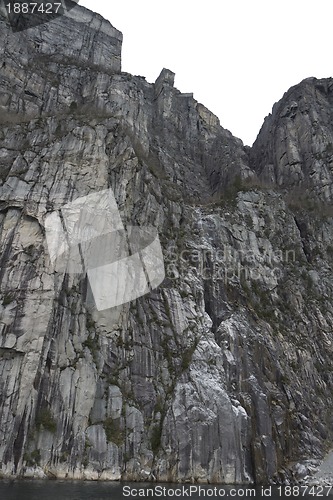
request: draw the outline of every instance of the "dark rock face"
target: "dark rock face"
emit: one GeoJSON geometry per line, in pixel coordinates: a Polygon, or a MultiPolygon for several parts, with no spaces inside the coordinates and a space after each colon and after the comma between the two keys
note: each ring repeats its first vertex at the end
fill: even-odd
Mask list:
{"type": "Polygon", "coordinates": [[[189,94],[181,94],[173,85],[173,72],[164,69],[154,85],[141,78],[120,72],[121,34],[102,18],[77,5],[67,15],[40,27],[13,34],[1,10],[0,151],[1,341],[0,348],[0,459],[2,474],[9,476],[188,481],[240,483],[284,478],[293,463],[322,454],[332,441],[333,306],[332,301],[333,218],[328,204],[331,200],[331,80],[308,79],[289,91],[267,119],[251,151],[222,127],[216,117],[189,94]],[[87,300],[87,277],[52,270],[45,235],[45,217],[75,199],[111,187],[124,224],[157,228],[165,257],[166,279],[156,290],[130,303],[100,313],[87,300]]]}
{"type": "Polygon", "coordinates": [[[251,153],[251,162],[254,169],[265,182],[275,184],[282,187],[293,187],[298,189],[298,194],[306,190],[311,197],[325,201],[332,201],[333,191],[333,128],[332,124],[333,112],[333,79],[318,80],[314,78],[309,78],[289,90],[284,96],[282,100],[273,107],[272,114],[266,118],[263,126],[253,146],[251,153]]]}

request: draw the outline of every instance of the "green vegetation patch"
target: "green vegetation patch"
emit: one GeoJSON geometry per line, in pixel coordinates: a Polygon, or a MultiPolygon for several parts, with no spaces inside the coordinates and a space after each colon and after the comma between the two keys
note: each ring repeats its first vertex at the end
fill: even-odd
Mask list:
{"type": "Polygon", "coordinates": [[[110,417],[103,422],[103,426],[106,434],[106,438],[108,442],[112,442],[118,446],[118,447],[124,444],[124,432],[121,428],[120,421],[120,419],[113,419],[110,417]]]}
{"type": "Polygon", "coordinates": [[[40,410],[39,410],[36,416],[36,421],[35,419],[36,427],[39,429],[43,429],[48,431],[52,433],[55,433],[57,428],[57,424],[49,408],[44,408],[40,410]]]}
{"type": "Polygon", "coordinates": [[[32,467],[40,464],[41,456],[40,451],[41,450],[37,449],[31,452],[25,452],[23,456],[23,459],[28,467],[32,467]]]}

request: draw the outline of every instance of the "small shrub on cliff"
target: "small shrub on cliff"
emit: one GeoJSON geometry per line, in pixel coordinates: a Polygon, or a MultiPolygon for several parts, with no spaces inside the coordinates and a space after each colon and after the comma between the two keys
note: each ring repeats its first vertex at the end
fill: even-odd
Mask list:
{"type": "Polygon", "coordinates": [[[155,454],[157,453],[160,447],[161,443],[161,436],[162,430],[160,425],[157,425],[153,427],[153,428],[151,436],[151,444],[152,450],[154,453],[155,454]]]}
{"type": "Polygon", "coordinates": [[[56,433],[57,426],[56,422],[51,412],[48,408],[40,409],[36,416],[36,427],[39,429],[43,429],[48,431],[52,433],[56,433]]]}
{"type": "Polygon", "coordinates": [[[40,464],[41,456],[40,451],[41,450],[37,449],[31,452],[32,453],[26,452],[24,454],[23,459],[28,467],[32,467],[40,464]]]}
{"type": "Polygon", "coordinates": [[[110,417],[103,422],[103,426],[106,434],[106,438],[108,442],[112,442],[118,446],[118,447],[122,445],[124,442],[124,433],[121,429],[120,424],[120,419],[113,419],[110,417]]]}
{"type": "Polygon", "coordinates": [[[11,293],[6,293],[4,296],[2,303],[4,306],[8,305],[14,301],[14,295],[11,293]]]}

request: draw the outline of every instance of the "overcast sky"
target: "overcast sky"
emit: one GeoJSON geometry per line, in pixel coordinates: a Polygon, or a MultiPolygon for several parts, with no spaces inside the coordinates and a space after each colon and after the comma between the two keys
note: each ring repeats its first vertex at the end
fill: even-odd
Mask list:
{"type": "Polygon", "coordinates": [[[273,105],[289,87],[310,76],[319,78],[333,76],[332,29],[333,0],[282,0],[278,1],[268,0],[169,0],[163,3],[152,0],[79,0],[79,4],[101,14],[123,33],[122,69],[133,74],[145,76],[149,82],[154,82],[164,66],[176,73],[175,86],[182,92],[193,92],[195,99],[202,103],[218,116],[223,127],[228,129],[246,144],[252,145],[266,115],[270,112],[273,105]]]}

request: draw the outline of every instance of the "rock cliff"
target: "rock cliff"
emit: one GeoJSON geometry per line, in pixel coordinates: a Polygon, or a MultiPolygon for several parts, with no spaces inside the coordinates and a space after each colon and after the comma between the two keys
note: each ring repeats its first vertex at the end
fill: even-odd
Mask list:
{"type": "Polygon", "coordinates": [[[164,69],[154,84],[121,71],[121,33],[98,15],[78,6],[51,22],[14,34],[1,6],[0,10],[0,247],[0,329],[0,463],[3,476],[11,476],[241,483],[282,480],[299,469],[294,465],[311,457],[320,457],[332,443],[333,337],[332,274],[333,254],[332,181],[333,143],[332,107],[333,80],[308,79],[290,90],[267,118],[251,151],[220,125],[219,120],[190,94],[181,94],[174,86],[174,73],[164,69]],[[112,187],[123,223],[136,226],[152,226],[158,230],[164,254],[166,278],[156,290],[134,301],[105,311],[98,311],[89,297],[87,276],[57,271],[52,268],[45,235],[45,221],[49,214],[75,199],[112,187]]]}

